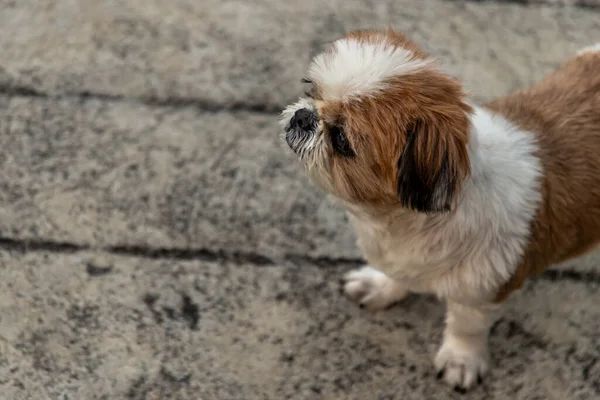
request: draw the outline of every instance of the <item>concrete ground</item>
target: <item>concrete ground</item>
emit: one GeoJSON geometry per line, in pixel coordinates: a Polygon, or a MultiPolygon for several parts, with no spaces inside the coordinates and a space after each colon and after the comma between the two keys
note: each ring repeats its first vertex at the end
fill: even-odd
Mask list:
{"type": "Polygon", "coordinates": [[[353,29],[392,26],[405,32],[443,63],[448,72],[462,79],[476,101],[484,101],[532,83],[583,46],[600,41],[600,0],[496,1],[400,0],[252,0],[46,0],[0,1],[0,399],[192,399],[197,400],[310,399],[600,399],[600,258],[595,255],[568,264],[564,273],[550,271],[511,299],[504,316],[493,329],[491,340],[495,368],[481,387],[462,397],[435,380],[431,361],[440,339],[444,308],[434,298],[415,296],[387,312],[372,314],[361,311],[338,293],[339,275],[361,262],[344,214],[308,183],[279,139],[278,112],[301,93],[300,80],[310,59],[327,42],[353,29]]]}

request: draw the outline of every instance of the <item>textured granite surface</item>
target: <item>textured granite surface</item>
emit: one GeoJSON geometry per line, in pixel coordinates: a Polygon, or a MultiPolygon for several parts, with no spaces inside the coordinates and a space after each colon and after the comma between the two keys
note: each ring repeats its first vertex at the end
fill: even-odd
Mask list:
{"type": "Polygon", "coordinates": [[[479,98],[495,96],[533,81],[552,69],[555,64],[584,44],[600,40],[600,24],[596,14],[588,9],[568,7],[530,7],[509,3],[425,0],[306,0],[301,3],[277,0],[179,0],[172,2],[161,0],[38,0],[34,2],[4,0],[0,15],[2,60],[0,71],[0,85],[16,89],[54,94],[75,94],[90,93],[121,97],[138,97],[156,101],[192,102],[208,109],[245,107],[278,111],[281,106],[301,92],[300,79],[312,55],[321,49],[323,44],[352,29],[393,26],[404,31],[445,63],[449,71],[463,79],[479,98]]]}
{"type": "Polygon", "coordinates": [[[154,259],[85,252],[67,254],[40,252],[22,254],[5,251],[0,253],[2,330],[0,364],[4,398],[9,399],[168,399],[434,399],[589,399],[600,391],[600,363],[596,363],[600,341],[600,310],[597,305],[600,294],[600,283],[542,280],[532,284],[509,303],[507,313],[494,328],[491,340],[496,368],[483,384],[466,396],[452,392],[435,379],[430,362],[441,334],[444,307],[433,298],[414,296],[387,312],[376,314],[364,313],[339,294],[336,279],[347,267],[291,263],[270,265],[242,264],[223,261],[154,259]]]}
{"type": "Polygon", "coordinates": [[[493,328],[492,347],[495,369],[481,387],[462,397],[434,380],[431,362],[440,338],[444,307],[432,298],[416,296],[380,315],[364,313],[339,294],[337,281],[343,272],[361,262],[343,213],[309,184],[278,137],[277,112],[301,92],[300,80],[311,56],[327,42],[352,29],[391,26],[402,30],[443,62],[446,71],[464,80],[475,100],[484,101],[534,82],[579,48],[600,41],[600,13],[589,0],[590,7],[560,7],[577,1],[334,0],[330,1],[230,0],[112,0],[0,0],[0,367],[0,399],[199,399],[203,400],[304,399],[592,399],[600,397],[600,277],[597,254],[568,263],[566,273],[551,271],[509,302],[507,315],[493,328]]]}
{"type": "Polygon", "coordinates": [[[13,96],[0,98],[0,162],[3,166],[0,217],[0,231],[12,237],[52,240],[94,246],[140,246],[191,248],[251,252],[269,255],[289,254],[333,257],[358,256],[351,233],[345,227],[345,216],[323,196],[310,186],[280,140],[276,115],[244,111],[226,112],[209,112],[193,107],[167,107],[149,106],[133,102],[90,99],[55,99],[13,96]]]}

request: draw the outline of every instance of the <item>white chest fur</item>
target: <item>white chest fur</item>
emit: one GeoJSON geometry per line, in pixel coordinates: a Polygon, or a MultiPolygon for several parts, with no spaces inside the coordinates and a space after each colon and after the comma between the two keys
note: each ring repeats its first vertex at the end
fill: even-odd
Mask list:
{"type": "Polygon", "coordinates": [[[520,261],[528,241],[530,224],[535,215],[540,198],[539,181],[541,174],[540,162],[536,156],[535,135],[520,130],[501,117],[492,115],[484,109],[477,108],[473,116],[469,152],[472,174],[464,186],[456,209],[448,214],[428,216],[400,209],[377,215],[366,210],[350,206],[350,218],[357,232],[358,243],[369,263],[392,278],[404,284],[410,290],[418,292],[430,292],[442,297],[464,301],[475,300],[491,296],[498,287],[509,279],[520,261]]]}

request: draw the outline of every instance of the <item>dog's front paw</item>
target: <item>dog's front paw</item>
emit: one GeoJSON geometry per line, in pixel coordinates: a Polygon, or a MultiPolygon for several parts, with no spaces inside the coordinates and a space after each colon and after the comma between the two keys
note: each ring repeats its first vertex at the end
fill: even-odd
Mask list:
{"type": "Polygon", "coordinates": [[[438,374],[438,378],[442,378],[457,391],[463,393],[481,381],[483,377],[489,370],[490,361],[487,345],[487,337],[479,335],[460,337],[452,335],[447,335],[435,359],[435,366],[438,374]]]}
{"type": "Polygon", "coordinates": [[[365,308],[371,311],[375,311],[384,309],[396,302],[401,300],[407,295],[407,291],[396,282],[388,277],[382,272],[369,266],[348,272],[342,280],[343,288],[344,292],[351,298],[359,302],[361,308],[365,308]]]}

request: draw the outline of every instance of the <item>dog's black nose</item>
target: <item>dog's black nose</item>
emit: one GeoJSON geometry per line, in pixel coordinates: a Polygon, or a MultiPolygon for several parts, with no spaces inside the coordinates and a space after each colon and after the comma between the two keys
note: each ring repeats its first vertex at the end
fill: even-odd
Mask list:
{"type": "Polygon", "coordinates": [[[298,128],[305,131],[312,129],[314,122],[314,116],[313,112],[305,108],[304,109],[300,109],[296,111],[294,115],[290,121],[290,125],[295,128],[298,128]]]}

